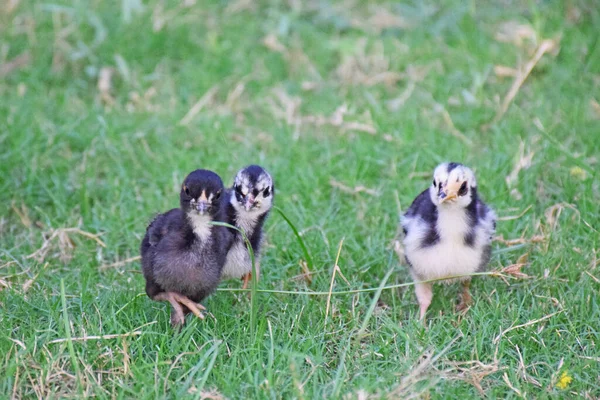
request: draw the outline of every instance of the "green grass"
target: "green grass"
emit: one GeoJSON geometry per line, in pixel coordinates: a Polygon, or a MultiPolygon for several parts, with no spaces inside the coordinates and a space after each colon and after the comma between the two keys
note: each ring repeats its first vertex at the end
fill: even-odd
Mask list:
{"type": "MultiPolygon", "coordinates": [[[[229,398],[350,398],[379,397],[470,398],[474,397],[595,398],[600,397],[599,212],[600,115],[593,102],[600,102],[600,5],[595,1],[433,2],[268,2],[182,1],[147,1],[141,9],[131,9],[136,1],[20,1],[0,5],[0,327],[0,398],[51,398],[93,396],[100,398],[204,398],[211,392],[229,398]],[[237,168],[250,163],[265,165],[277,180],[276,204],[284,215],[273,212],[266,226],[266,241],[261,261],[262,277],[253,303],[247,293],[221,290],[205,302],[212,315],[203,321],[190,319],[180,334],[170,329],[168,306],[147,299],[138,261],[105,267],[136,255],[146,224],[153,214],[178,205],[178,185],[189,171],[200,167],[215,170],[230,185],[237,168]],[[490,270],[501,270],[529,252],[524,278],[475,277],[472,290],[475,303],[464,316],[454,313],[457,285],[437,285],[425,327],[417,321],[417,305],[407,272],[392,250],[400,212],[428,185],[435,164],[447,160],[462,161],[476,170],[480,191],[501,217],[523,215],[498,222],[498,234],[508,239],[544,236],[541,242],[508,245],[496,241],[490,270]],[[506,114],[487,129],[514,79],[496,75],[494,66],[523,67],[543,39],[560,39],[558,54],[545,54],[523,84],[506,114]],[[521,44],[499,41],[496,34],[508,20],[530,28],[521,44]],[[525,155],[534,152],[531,162],[510,186],[504,181],[518,161],[521,142],[525,155]],[[56,229],[75,227],[98,236],[105,245],[72,231],[56,235],[42,253],[30,257],[56,229]],[[214,94],[186,126],[179,123],[194,104],[214,86],[214,94]],[[344,239],[334,284],[327,316],[327,295],[305,295],[307,291],[328,292],[340,240],[344,239]],[[103,96],[97,86],[101,69],[111,68],[110,91],[103,96]],[[348,193],[334,184],[362,186],[375,192],[348,193]],[[403,18],[384,28],[379,25],[385,14],[403,18]],[[573,379],[565,389],[556,386],[563,371],[573,379]],[[553,224],[546,211],[559,203],[560,214],[553,224]],[[311,270],[312,283],[301,277],[304,262],[311,270]],[[262,44],[266,36],[277,37],[278,46],[262,44]],[[22,65],[7,63],[25,52],[22,65]],[[79,337],[118,335],[81,341],[79,337]],[[286,218],[301,235],[302,245],[286,218]]],[[[239,288],[240,282],[223,282],[221,289],[239,288]]]]}

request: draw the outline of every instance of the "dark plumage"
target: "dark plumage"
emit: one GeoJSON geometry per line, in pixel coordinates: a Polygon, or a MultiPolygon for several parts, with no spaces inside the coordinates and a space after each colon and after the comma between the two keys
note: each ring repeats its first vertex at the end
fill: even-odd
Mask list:
{"type": "MultiPolygon", "coordinates": [[[[230,224],[242,229],[248,237],[254,253],[257,273],[259,272],[260,249],[262,238],[262,229],[273,203],[274,193],[273,179],[266,170],[256,165],[251,165],[239,171],[235,177],[233,187],[226,192],[227,203],[226,208],[227,220],[230,224]]],[[[242,278],[246,288],[251,275],[252,269],[251,260],[241,233],[233,230],[234,240],[228,255],[223,272],[223,278],[242,278]]]]}
{"type": "MultiPolygon", "coordinates": [[[[450,278],[459,275],[466,275],[483,269],[489,261],[491,253],[491,243],[495,228],[495,213],[479,198],[474,174],[470,169],[459,163],[446,163],[438,166],[434,173],[433,184],[416,198],[402,217],[402,226],[404,234],[404,243],[406,260],[416,281],[450,278]]],[[[431,283],[416,283],[415,290],[420,306],[420,317],[423,318],[433,296],[431,283]]],[[[470,300],[468,289],[470,278],[462,278],[465,285],[460,306],[464,308],[470,300]]]]}
{"type": "Polygon", "coordinates": [[[216,173],[206,170],[195,170],[187,176],[182,186],[180,194],[180,207],[159,215],[149,224],[141,244],[142,269],[146,280],[146,293],[152,299],[158,301],[168,301],[173,307],[171,321],[174,326],[184,324],[184,314],[190,311],[202,319],[200,310],[204,308],[198,303],[214,291],[219,282],[227,253],[231,247],[233,236],[227,228],[211,225],[210,221],[225,221],[223,213],[223,183],[216,173]]]}

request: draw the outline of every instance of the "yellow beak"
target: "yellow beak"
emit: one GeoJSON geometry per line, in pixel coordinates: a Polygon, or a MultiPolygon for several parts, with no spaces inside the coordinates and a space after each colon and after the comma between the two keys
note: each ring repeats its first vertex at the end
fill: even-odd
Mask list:
{"type": "Polygon", "coordinates": [[[440,194],[440,203],[443,203],[447,201],[456,199],[458,196],[458,190],[459,192],[461,186],[461,182],[450,182],[452,183],[447,184],[445,188],[440,194]]]}

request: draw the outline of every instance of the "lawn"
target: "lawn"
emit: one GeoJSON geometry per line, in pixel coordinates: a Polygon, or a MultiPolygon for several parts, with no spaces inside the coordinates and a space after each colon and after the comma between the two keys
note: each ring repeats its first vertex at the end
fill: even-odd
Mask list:
{"type": "Polygon", "coordinates": [[[6,0],[0,6],[0,398],[287,398],[600,398],[600,177],[600,4],[595,1],[431,1],[389,2],[140,0],[102,1],[56,1],[6,0]],[[186,174],[197,167],[215,170],[229,186],[237,169],[250,163],[263,164],[275,177],[277,208],[267,221],[260,282],[253,292],[242,292],[240,281],[226,281],[205,303],[210,313],[204,321],[193,319],[178,333],[169,325],[169,307],[146,298],[138,257],[139,243],[153,214],[178,206],[179,187],[186,174]],[[473,306],[464,313],[454,312],[459,285],[437,285],[426,323],[420,323],[414,290],[397,241],[399,215],[430,182],[434,166],[443,161],[461,161],[475,170],[481,195],[500,215],[489,273],[472,281],[473,306]]]}

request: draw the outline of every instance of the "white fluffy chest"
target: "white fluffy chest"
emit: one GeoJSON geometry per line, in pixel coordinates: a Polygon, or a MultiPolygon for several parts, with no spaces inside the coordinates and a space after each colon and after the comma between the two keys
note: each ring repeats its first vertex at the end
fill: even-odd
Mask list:
{"type": "Polygon", "coordinates": [[[206,214],[202,215],[194,213],[188,213],[188,219],[189,219],[193,229],[193,231],[196,235],[201,241],[206,241],[210,237],[212,224],[210,224],[211,220],[210,216],[206,214]]]}
{"type": "Polygon", "coordinates": [[[419,217],[414,217],[404,222],[407,226],[409,233],[404,241],[406,254],[416,273],[426,279],[433,279],[473,273],[480,267],[483,251],[481,234],[476,232],[474,246],[465,245],[465,236],[471,229],[465,214],[456,212],[439,212],[436,228],[440,239],[432,246],[422,247],[423,238],[429,233],[429,226],[419,217]]]}
{"type": "Polygon", "coordinates": [[[252,269],[251,259],[246,246],[242,240],[237,240],[232,246],[227,255],[226,261],[222,273],[222,277],[227,279],[230,278],[240,278],[248,273],[250,273],[252,269]]]}
{"type": "Polygon", "coordinates": [[[257,214],[245,212],[238,212],[236,219],[236,226],[244,231],[248,238],[253,233],[256,226],[259,215],[257,214]]]}

